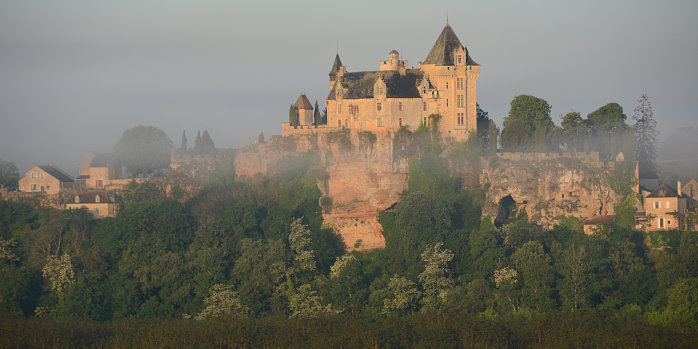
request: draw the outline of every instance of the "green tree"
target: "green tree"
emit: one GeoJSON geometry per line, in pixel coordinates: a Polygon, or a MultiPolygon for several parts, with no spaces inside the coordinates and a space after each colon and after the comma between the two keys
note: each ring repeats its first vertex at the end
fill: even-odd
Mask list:
{"type": "Polygon", "coordinates": [[[321,124],[321,119],[319,107],[317,100],[316,100],[314,108],[314,124],[316,128],[319,124],[321,124]]]}
{"type": "Polygon", "coordinates": [[[654,118],[651,104],[646,94],[643,94],[638,101],[638,105],[634,110],[633,117],[634,123],[636,152],[639,169],[639,176],[642,178],[658,178],[658,173],[656,163],[657,153],[657,149],[656,145],[658,140],[659,133],[656,127],[657,124],[654,118]]]}
{"type": "Polygon", "coordinates": [[[593,149],[606,156],[611,157],[618,153],[621,149],[623,135],[629,128],[625,121],[627,117],[623,112],[623,108],[618,103],[609,103],[587,115],[587,120],[591,129],[593,149]]]}
{"type": "Polygon", "coordinates": [[[522,288],[523,303],[532,308],[539,311],[544,311],[551,310],[555,305],[553,299],[551,298],[555,279],[554,271],[551,265],[551,258],[545,252],[542,244],[536,241],[529,241],[516,250],[512,258],[517,270],[521,273],[523,283],[522,288]]]}
{"type": "Polygon", "coordinates": [[[476,103],[476,115],[477,135],[481,140],[483,149],[487,149],[489,142],[489,137],[490,135],[489,131],[490,125],[492,121],[489,117],[487,112],[481,109],[479,103],[476,103]]]}
{"type": "Polygon", "coordinates": [[[141,125],[124,131],[122,136],[115,146],[115,151],[132,176],[147,175],[151,174],[155,171],[169,167],[170,160],[170,151],[172,147],[172,142],[161,129],[154,127],[141,125]]]}
{"type": "Polygon", "coordinates": [[[498,140],[500,132],[499,128],[498,128],[493,120],[490,120],[488,127],[488,143],[487,147],[489,156],[495,156],[497,152],[498,140]]]}
{"type": "Polygon", "coordinates": [[[581,116],[580,112],[570,112],[562,117],[562,124],[561,122],[564,142],[568,151],[570,150],[577,151],[583,151],[585,148],[585,144],[588,140],[589,134],[589,128],[586,121],[581,116]]]}
{"type": "Polygon", "coordinates": [[[187,131],[183,130],[181,140],[180,151],[182,154],[186,154],[187,150],[187,141],[186,132],[187,131]]]}
{"type": "Polygon", "coordinates": [[[249,309],[242,304],[237,293],[233,289],[232,285],[216,284],[209,289],[209,294],[204,300],[204,308],[196,317],[197,320],[201,320],[212,317],[230,316],[241,317],[246,317],[249,309]]]}
{"type": "Polygon", "coordinates": [[[198,141],[195,142],[194,154],[201,155],[207,155],[215,153],[215,145],[210,136],[206,128],[201,135],[202,136],[197,136],[198,141]]]}
{"type": "Polygon", "coordinates": [[[295,105],[291,104],[289,108],[289,110],[288,114],[290,126],[298,126],[296,114],[296,109],[295,105]]]}
{"type": "Polygon", "coordinates": [[[10,162],[0,159],[0,186],[3,186],[11,188],[17,188],[18,182],[20,176],[14,162],[10,162]]]}
{"type": "Polygon", "coordinates": [[[307,226],[303,224],[301,218],[296,218],[291,225],[291,232],[289,236],[289,243],[299,270],[302,272],[316,272],[316,264],[314,251],[311,248],[311,233],[307,226]]]}
{"type": "Polygon", "coordinates": [[[500,143],[503,148],[509,151],[518,151],[555,150],[558,145],[549,139],[556,128],[550,116],[550,106],[545,100],[529,95],[519,95],[512,100],[510,108],[509,114],[504,120],[500,143]]]}
{"type": "Polygon", "coordinates": [[[449,250],[443,248],[443,243],[439,242],[432,246],[428,246],[420,256],[425,266],[423,272],[419,274],[419,279],[424,289],[424,295],[423,302],[426,308],[435,309],[439,303],[444,301],[448,294],[449,289],[453,287],[453,280],[450,276],[450,272],[448,265],[452,260],[454,256],[449,250]]]}
{"type": "Polygon", "coordinates": [[[421,292],[417,288],[416,284],[408,279],[395,274],[390,280],[388,286],[392,295],[392,298],[385,299],[382,313],[388,315],[401,315],[411,311],[417,311],[419,300],[421,296],[421,292]]]}

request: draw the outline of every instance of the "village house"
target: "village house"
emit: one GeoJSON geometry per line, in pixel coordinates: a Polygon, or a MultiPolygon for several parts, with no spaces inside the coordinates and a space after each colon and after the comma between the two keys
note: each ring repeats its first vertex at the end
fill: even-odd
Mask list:
{"type": "Polygon", "coordinates": [[[122,167],[113,154],[100,154],[92,152],[88,152],[79,166],[79,175],[77,179],[78,186],[82,188],[97,189],[104,189],[113,180],[122,178],[122,167]]]}
{"type": "Polygon", "coordinates": [[[86,192],[76,193],[75,196],[69,198],[65,206],[66,209],[78,209],[85,208],[97,218],[112,217],[116,217],[117,205],[113,196],[106,191],[90,191],[86,192]]]}
{"type": "Polygon", "coordinates": [[[75,182],[74,178],[54,165],[48,165],[40,166],[36,165],[25,172],[25,176],[18,181],[20,192],[30,192],[35,193],[42,192],[51,195],[56,195],[63,189],[75,189],[75,182]]]}
{"type": "Polygon", "coordinates": [[[644,205],[646,220],[645,231],[668,230],[681,229],[687,212],[687,201],[688,197],[682,193],[681,182],[678,182],[678,191],[665,184],[661,185],[644,198],[644,205]]]}
{"type": "MultiPolygon", "coordinates": [[[[436,121],[443,137],[461,141],[466,140],[470,132],[476,130],[476,84],[481,67],[474,61],[453,30],[447,23],[424,61],[419,63],[417,68],[409,68],[407,60],[401,59],[398,52],[392,49],[387,60],[379,62],[377,71],[348,72],[337,53],[329,75],[330,92],[325,101],[327,113],[327,123],[323,128],[346,128],[374,132],[397,131],[403,126],[415,131],[421,124],[428,125],[436,121]]],[[[308,128],[312,123],[312,106],[305,96],[301,95],[296,103],[297,113],[296,126],[286,122],[283,126],[283,136],[294,134],[298,129],[308,128]]]]}
{"type": "Polygon", "coordinates": [[[681,189],[682,193],[687,196],[691,199],[692,203],[698,202],[698,181],[695,180],[697,179],[690,179],[681,189]]]}

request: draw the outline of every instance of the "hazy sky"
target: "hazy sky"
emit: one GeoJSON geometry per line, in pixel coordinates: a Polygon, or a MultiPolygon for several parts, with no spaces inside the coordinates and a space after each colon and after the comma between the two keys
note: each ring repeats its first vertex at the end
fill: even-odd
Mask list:
{"type": "Polygon", "coordinates": [[[675,128],[698,124],[698,1],[559,1],[340,1],[330,1],[100,0],[0,0],[0,158],[15,162],[22,172],[33,164],[55,163],[74,175],[85,151],[111,151],[125,129],[141,124],[161,127],[178,146],[183,129],[192,143],[197,130],[207,128],[218,148],[245,146],[250,136],[280,134],[281,122],[286,121],[288,108],[302,91],[322,105],[328,93],[328,74],[337,49],[349,71],[375,70],[394,48],[413,66],[423,60],[443,28],[447,12],[450,25],[482,68],[478,84],[478,103],[500,124],[514,95],[531,94],[550,102],[554,121],[559,124],[560,116],[572,110],[586,114],[611,101],[621,104],[629,118],[641,93],[648,93],[663,136],[670,135],[675,128]]]}

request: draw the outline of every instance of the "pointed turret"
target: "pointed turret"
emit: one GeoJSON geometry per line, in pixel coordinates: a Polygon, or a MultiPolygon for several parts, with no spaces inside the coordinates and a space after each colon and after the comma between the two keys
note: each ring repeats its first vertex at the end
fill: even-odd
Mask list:
{"type": "MultiPolygon", "coordinates": [[[[454,65],[453,56],[453,51],[461,49],[467,51],[449,24],[447,23],[430,51],[423,64],[432,64],[441,66],[454,65]]],[[[468,54],[466,58],[466,65],[479,65],[473,61],[468,54]]]]}
{"type": "Polygon", "coordinates": [[[342,66],[342,63],[338,53],[337,53],[331,70],[329,74],[331,82],[332,81],[336,80],[336,76],[342,66]]]}

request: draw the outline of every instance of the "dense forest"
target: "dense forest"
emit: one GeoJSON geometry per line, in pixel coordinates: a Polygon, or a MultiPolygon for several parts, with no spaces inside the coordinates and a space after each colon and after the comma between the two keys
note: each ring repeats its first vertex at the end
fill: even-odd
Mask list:
{"type": "Polygon", "coordinates": [[[380,215],[387,247],[378,251],[346,253],[341,239],[322,223],[321,194],[316,184],[318,157],[311,153],[283,160],[277,176],[237,180],[229,163],[215,171],[196,196],[183,202],[173,200],[152,183],[133,184],[120,196],[121,208],[116,218],[95,219],[85,210],[32,209],[13,202],[0,202],[0,347],[31,346],[99,346],[131,342],[153,347],[162,340],[199,341],[201,346],[298,346],[312,342],[314,346],[451,346],[515,347],[532,345],[551,346],[579,343],[611,343],[660,343],[664,346],[688,346],[698,338],[698,233],[681,231],[647,234],[610,223],[595,235],[586,236],[579,221],[570,217],[551,230],[541,229],[515,210],[500,228],[481,216],[485,190],[462,191],[457,180],[449,177],[445,158],[428,152],[410,162],[410,188],[395,207],[380,215]]]}

